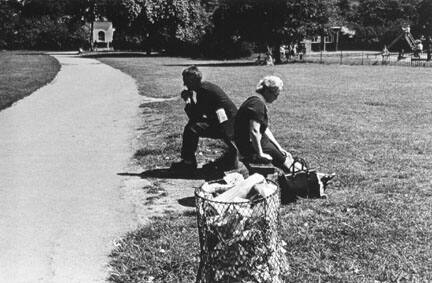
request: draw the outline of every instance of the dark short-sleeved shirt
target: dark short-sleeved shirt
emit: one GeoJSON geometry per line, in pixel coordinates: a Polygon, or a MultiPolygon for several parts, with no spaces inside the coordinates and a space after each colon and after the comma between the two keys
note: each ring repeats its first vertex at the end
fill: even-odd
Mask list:
{"type": "Polygon", "coordinates": [[[192,121],[204,121],[219,131],[220,135],[233,139],[234,133],[234,119],[237,112],[237,108],[230,98],[228,96],[221,88],[214,84],[209,82],[202,82],[201,86],[196,92],[196,103],[186,106],[186,111],[192,121]],[[224,109],[228,120],[220,125],[217,115],[215,111],[222,108],[224,109]]]}
{"type": "Polygon", "coordinates": [[[261,124],[260,131],[263,135],[268,126],[268,117],[267,108],[263,100],[256,96],[251,96],[241,105],[237,113],[234,126],[235,138],[236,143],[240,149],[249,146],[250,142],[250,125],[249,123],[252,119],[261,124]]]}
{"type": "Polygon", "coordinates": [[[228,96],[221,88],[214,84],[209,82],[202,82],[201,87],[197,91],[197,100],[195,109],[199,112],[200,115],[205,115],[211,124],[219,124],[218,119],[216,114],[216,110],[223,108],[224,109],[228,119],[233,119],[237,112],[237,108],[230,98],[228,96]]]}

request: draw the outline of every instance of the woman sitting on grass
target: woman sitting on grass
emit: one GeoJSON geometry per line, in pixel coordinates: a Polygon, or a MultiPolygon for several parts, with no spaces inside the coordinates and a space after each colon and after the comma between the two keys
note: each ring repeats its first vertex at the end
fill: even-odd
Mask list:
{"type": "Polygon", "coordinates": [[[237,113],[234,127],[236,144],[240,153],[243,157],[245,161],[250,162],[271,163],[275,166],[289,173],[289,169],[293,162],[293,158],[291,154],[281,147],[268,127],[268,110],[266,104],[270,104],[277,99],[283,87],[283,82],[278,76],[265,76],[258,84],[255,92],[259,95],[254,95],[250,97],[242,104],[237,113]]]}

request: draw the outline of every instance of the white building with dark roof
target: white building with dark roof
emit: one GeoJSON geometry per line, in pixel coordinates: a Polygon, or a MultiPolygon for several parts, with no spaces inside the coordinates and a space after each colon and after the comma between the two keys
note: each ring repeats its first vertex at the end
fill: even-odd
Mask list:
{"type": "Polygon", "coordinates": [[[113,36],[115,30],[113,27],[112,22],[104,21],[100,21],[98,22],[94,22],[93,25],[93,33],[94,49],[97,50],[113,50],[112,46],[113,36]]]}

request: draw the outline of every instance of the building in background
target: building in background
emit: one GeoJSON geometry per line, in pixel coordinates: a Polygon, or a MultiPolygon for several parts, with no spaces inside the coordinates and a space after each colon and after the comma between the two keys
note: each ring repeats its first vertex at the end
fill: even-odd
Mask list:
{"type": "Polygon", "coordinates": [[[93,23],[93,47],[95,51],[104,51],[113,50],[113,46],[112,43],[113,39],[113,35],[115,30],[113,27],[112,22],[106,21],[99,21],[93,23]]]}
{"type": "Polygon", "coordinates": [[[320,51],[336,51],[340,50],[340,42],[343,36],[344,40],[350,39],[354,37],[356,32],[352,30],[345,26],[333,26],[326,29],[324,36],[318,35],[306,38],[301,43],[305,45],[306,53],[313,51],[317,52],[320,51]]]}

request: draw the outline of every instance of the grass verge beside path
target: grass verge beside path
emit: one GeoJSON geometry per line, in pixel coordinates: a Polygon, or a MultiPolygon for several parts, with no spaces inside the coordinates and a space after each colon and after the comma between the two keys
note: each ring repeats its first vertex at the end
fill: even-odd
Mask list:
{"type": "MultiPolygon", "coordinates": [[[[432,157],[432,98],[430,94],[432,69],[402,68],[386,66],[353,66],[298,64],[275,66],[210,65],[203,61],[193,61],[200,66],[205,78],[218,84],[230,95],[238,106],[253,92],[258,79],[267,74],[277,74],[285,81],[285,91],[270,108],[270,126],[282,145],[294,154],[304,158],[318,171],[337,172],[336,182],[328,190],[329,200],[304,200],[281,208],[282,237],[287,243],[290,272],[285,278],[286,282],[336,281],[363,282],[432,281],[432,191],[431,187],[432,157]]],[[[150,280],[161,282],[193,282],[198,263],[199,249],[195,215],[172,215],[154,219],[152,224],[132,232],[119,242],[112,256],[112,282],[136,282],[150,280]]],[[[143,128],[151,132],[142,138],[142,148],[135,157],[144,170],[167,165],[178,156],[182,130],[186,120],[180,99],[155,105],[147,104],[142,107],[146,120],[156,116],[158,128],[148,126],[149,120],[143,121],[143,128]]],[[[139,79],[141,93],[150,96],[178,95],[181,88],[181,70],[192,61],[167,58],[105,58],[104,62],[112,65],[139,79]]],[[[205,157],[218,150],[217,144],[204,140],[199,146],[205,157]]]]}
{"type": "Polygon", "coordinates": [[[8,52],[1,51],[0,56],[0,110],[4,109],[10,106],[15,102],[30,94],[41,87],[53,80],[60,69],[60,64],[56,59],[50,56],[42,54],[34,53],[8,52]]]}

